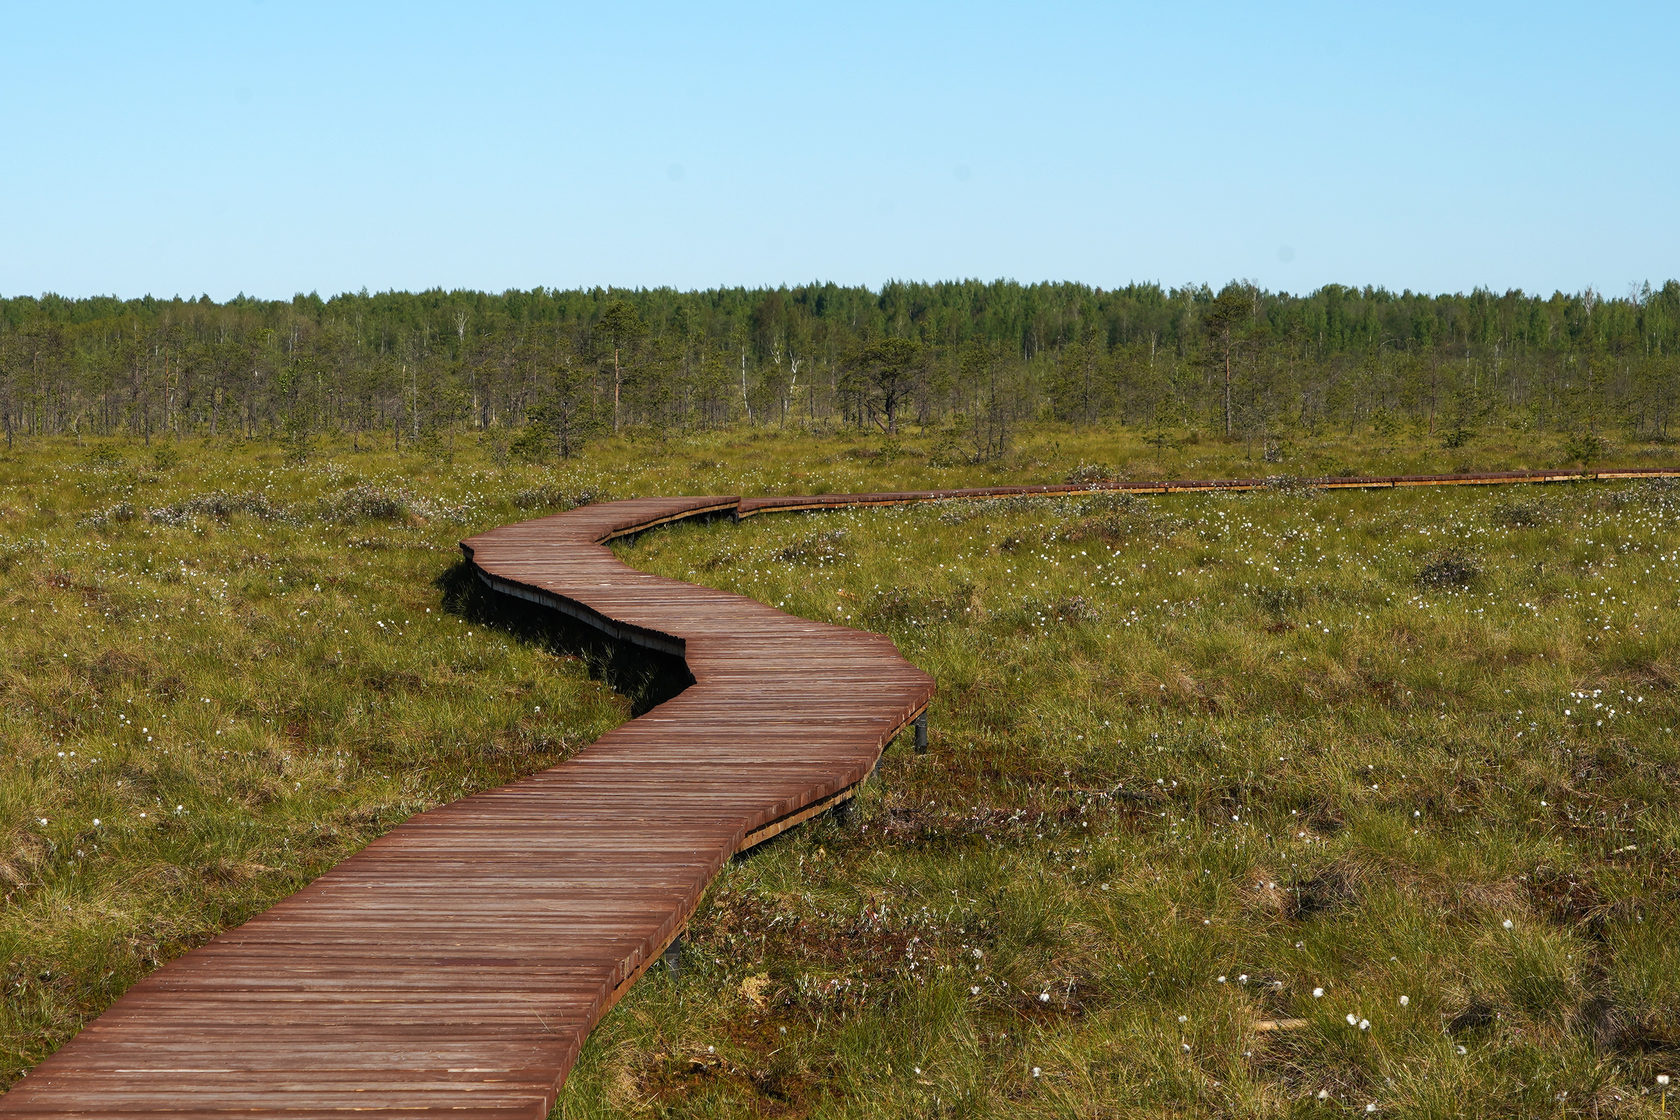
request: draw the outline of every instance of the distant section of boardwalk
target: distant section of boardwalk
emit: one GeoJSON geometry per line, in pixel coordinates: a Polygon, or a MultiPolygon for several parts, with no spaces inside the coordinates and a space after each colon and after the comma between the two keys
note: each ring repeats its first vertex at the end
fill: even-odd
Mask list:
{"type": "Polygon", "coordinates": [[[1022,496],[1052,496],[1099,492],[1158,494],[1205,492],[1245,492],[1292,487],[1307,489],[1383,489],[1464,485],[1484,485],[1680,478],[1680,468],[1608,468],[1570,470],[1493,472],[1403,476],[1339,476],[1304,478],[1283,477],[1211,480],[1122,480],[1046,485],[755,498],[742,499],[738,505],[738,517],[761,513],[802,511],[947,500],[968,500],[1022,496]]]}
{"type": "MultiPolygon", "coordinates": [[[[681,929],[726,859],[845,797],[869,774],[887,743],[919,715],[933,694],[933,680],[903,660],[886,637],[792,617],[748,598],[630,570],[604,546],[609,540],[682,518],[1012,495],[1259,489],[1265,479],[1216,482],[1126,483],[784,498],[667,498],[612,502],[492,530],[462,544],[483,579],[493,588],[575,616],[622,640],[683,657],[694,680],[688,690],[598,740],[559,767],[415,817],[265,913],[152,973],[0,1100],[0,1115],[138,1117],[426,1115],[537,1120],[547,1115],[587,1033],[681,929]]],[[[1680,470],[1608,470],[1307,481],[1322,488],[1675,477],[1680,470]]]]}

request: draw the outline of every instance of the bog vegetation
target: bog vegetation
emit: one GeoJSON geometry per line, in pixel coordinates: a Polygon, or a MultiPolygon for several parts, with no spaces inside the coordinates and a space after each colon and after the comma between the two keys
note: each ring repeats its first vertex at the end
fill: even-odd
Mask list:
{"type": "MultiPolygon", "coordinates": [[[[795,829],[727,868],[696,916],[680,981],[651,972],[593,1036],[560,1106],[565,1116],[1194,1115],[1664,1115],[1664,1077],[1680,1076],[1680,895],[1675,894],[1680,490],[1649,484],[1323,493],[1287,478],[1258,494],[1037,499],[779,517],[650,532],[621,550],[634,566],[741,591],[795,613],[884,631],[939,681],[928,754],[895,747],[851,814],[795,829]]],[[[1236,438],[1150,444],[1148,429],[1032,424],[1016,431],[1006,458],[950,455],[952,425],[896,436],[770,428],[603,437],[567,461],[508,457],[494,429],[394,449],[349,435],[315,435],[306,448],[228,439],[24,440],[0,464],[0,892],[0,1062],[14,1079],[153,966],[254,913],[415,811],[552,764],[630,714],[587,659],[557,657],[543,634],[496,618],[462,589],[454,541],[484,527],[589,500],[640,493],[841,491],[1156,475],[1399,473],[1554,466],[1569,435],[1486,428],[1469,453],[1419,431],[1300,434],[1273,468],[1236,438]]],[[[1660,465],[1668,448],[1621,433],[1616,458],[1660,465]]]]}

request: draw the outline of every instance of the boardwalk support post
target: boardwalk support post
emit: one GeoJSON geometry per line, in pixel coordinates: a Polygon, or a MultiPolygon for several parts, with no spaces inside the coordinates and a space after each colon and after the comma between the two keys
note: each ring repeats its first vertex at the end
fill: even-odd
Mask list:
{"type": "Polygon", "coordinates": [[[679,978],[682,971],[682,952],[685,941],[684,935],[680,933],[666,946],[661,955],[661,959],[673,979],[679,978]]]}
{"type": "Polygon", "coordinates": [[[925,754],[928,746],[928,718],[927,713],[924,709],[916,718],[914,722],[914,749],[917,754],[925,754]]]}

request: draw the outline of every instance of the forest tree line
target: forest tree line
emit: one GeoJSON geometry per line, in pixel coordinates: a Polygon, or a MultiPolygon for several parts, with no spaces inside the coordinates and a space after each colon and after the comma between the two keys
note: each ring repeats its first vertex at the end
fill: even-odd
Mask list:
{"type": "Polygon", "coordinates": [[[673,431],[740,424],[894,432],[909,424],[955,432],[978,458],[1003,453],[1016,423],[1035,418],[1144,426],[1162,441],[1193,430],[1269,446],[1277,438],[1327,429],[1410,431],[1451,442],[1489,425],[1652,440],[1670,439],[1680,390],[1680,281],[1611,298],[1590,291],[1541,297],[1518,292],[1433,295],[1331,285],[1299,297],[1233,281],[1222,288],[965,282],[885,284],[879,291],[828,284],[776,289],[452,291],[298,296],[289,301],[18,297],[0,300],[0,420],[8,443],[40,434],[307,438],[324,431],[407,444],[457,432],[498,431],[530,455],[569,455],[597,435],[638,425],[673,431]]]}

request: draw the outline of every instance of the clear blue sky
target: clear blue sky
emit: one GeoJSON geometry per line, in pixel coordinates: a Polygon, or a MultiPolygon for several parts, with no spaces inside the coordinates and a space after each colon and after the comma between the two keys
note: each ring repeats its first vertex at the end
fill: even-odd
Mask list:
{"type": "Polygon", "coordinates": [[[432,287],[708,286],[974,277],[1176,284],[1242,278],[1294,292],[1333,282],[1445,291],[1475,287],[1625,291],[1680,272],[1680,3],[1429,3],[1411,4],[913,3],[777,4],[89,3],[0,1],[0,293],[261,295],[432,287]]]}

